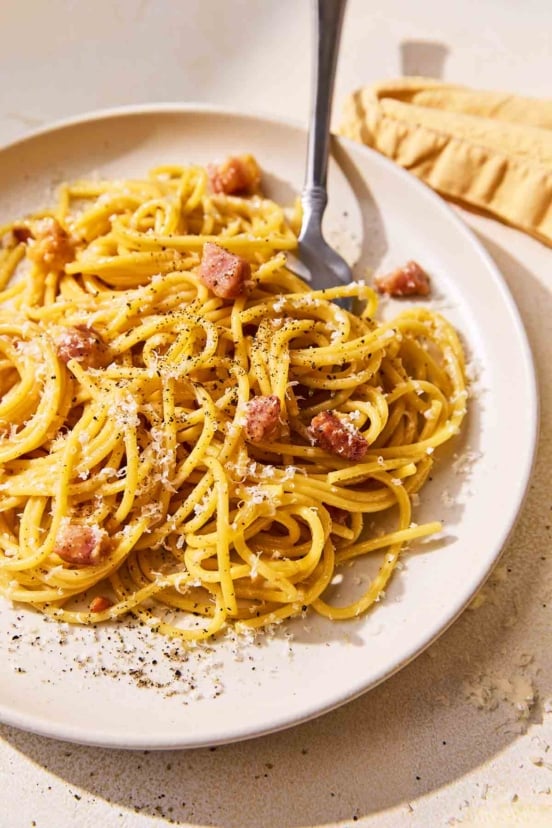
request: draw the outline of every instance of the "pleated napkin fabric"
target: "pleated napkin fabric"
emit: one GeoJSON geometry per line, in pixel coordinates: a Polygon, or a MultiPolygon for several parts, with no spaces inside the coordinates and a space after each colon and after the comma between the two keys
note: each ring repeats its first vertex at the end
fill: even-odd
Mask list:
{"type": "Polygon", "coordinates": [[[347,101],[339,133],[376,149],[413,173],[442,195],[466,206],[485,212],[506,223],[524,231],[552,247],[552,100],[539,100],[501,93],[482,91],[420,77],[408,77],[369,86],[353,93],[347,101]]]}

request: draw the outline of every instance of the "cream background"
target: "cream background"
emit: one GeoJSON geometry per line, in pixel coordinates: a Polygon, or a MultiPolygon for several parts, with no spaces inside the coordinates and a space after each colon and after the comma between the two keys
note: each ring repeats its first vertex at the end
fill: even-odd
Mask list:
{"type": "MultiPolygon", "coordinates": [[[[523,805],[551,806],[552,766],[552,671],[550,609],[552,598],[552,495],[549,470],[552,465],[552,349],[551,251],[535,241],[490,220],[462,213],[502,270],[521,311],[536,359],[542,398],[541,443],[529,497],[495,577],[484,590],[482,607],[466,613],[433,647],[395,677],[357,701],[318,720],[283,733],[212,751],[137,754],[71,746],[0,726],[1,828],[56,828],[104,825],[138,828],[171,824],[236,828],[294,828],[301,826],[375,826],[379,828],[442,826],[466,818],[469,809],[484,808],[487,815],[517,796],[523,805]],[[479,710],[467,698],[466,689],[495,686],[496,710],[479,710]],[[527,685],[538,694],[526,723],[519,720],[512,698],[527,685]],[[508,699],[499,700],[501,686],[508,699]]],[[[88,3],[65,0],[1,0],[0,5],[0,143],[8,142],[42,123],[95,108],[130,103],[174,100],[208,102],[306,121],[309,93],[309,0],[123,0],[88,3]]],[[[539,96],[550,96],[552,8],[545,0],[465,0],[461,3],[350,0],[336,90],[336,116],[347,92],[363,83],[407,73],[439,73],[445,80],[539,96]]],[[[535,815],[523,817],[520,824],[535,825],[535,815]]]]}

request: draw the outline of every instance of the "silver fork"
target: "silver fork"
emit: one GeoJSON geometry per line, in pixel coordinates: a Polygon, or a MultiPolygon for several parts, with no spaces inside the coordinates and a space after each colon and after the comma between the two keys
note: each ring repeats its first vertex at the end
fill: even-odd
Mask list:
{"type": "MultiPolygon", "coordinates": [[[[350,283],[353,278],[351,269],[345,260],[323,239],[321,224],[328,198],[326,186],[330,141],[330,118],[339,44],[346,0],[313,0],[317,46],[314,56],[314,90],[309,126],[305,181],[301,198],[303,214],[297,257],[289,257],[288,264],[289,269],[308,280],[312,288],[318,290],[350,283]]],[[[350,306],[350,300],[341,300],[342,305],[350,306]]]]}

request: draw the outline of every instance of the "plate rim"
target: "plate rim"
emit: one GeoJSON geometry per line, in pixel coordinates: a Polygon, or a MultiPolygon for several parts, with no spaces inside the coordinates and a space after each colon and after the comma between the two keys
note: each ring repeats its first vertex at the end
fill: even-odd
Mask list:
{"type": "MultiPolygon", "coordinates": [[[[510,290],[493,258],[471,229],[443,198],[417,177],[380,153],[360,143],[336,134],[334,140],[368,157],[414,188],[421,197],[429,200],[451,220],[455,230],[478,255],[497,289],[514,325],[527,384],[525,401],[528,408],[531,430],[526,436],[528,449],[516,483],[516,509],[503,526],[494,545],[495,553],[488,560],[483,572],[471,578],[461,597],[448,611],[446,621],[418,640],[405,656],[367,685],[354,687],[351,691],[308,711],[267,720],[266,726],[254,729],[245,726],[228,728],[228,732],[215,739],[211,737],[186,740],[183,733],[173,739],[151,739],[129,738],[124,742],[101,731],[91,735],[72,725],[60,729],[57,722],[50,728],[48,718],[12,711],[0,703],[0,722],[43,736],[87,745],[130,750],[149,749],[163,750],[193,748],[228,744],[277,732],[317,718],[359,697],[397,673],[419,656],[452,626],[485,582],[499,561],[521,515],[537,457],[540,417],[540,400],[534,357],[521,315],[510,290]]],[[[129,116],[172,115],[190,115],[221,116],[286,127],[301,131],[307,137],[307,128],[300,121],[257,110],[236,110],[226,106],[189,102],[148,102],[96,109],[49,122],[0,146],[0,156],[24,144],[64,129],[86,125],[97,121],[129,116]]]]}

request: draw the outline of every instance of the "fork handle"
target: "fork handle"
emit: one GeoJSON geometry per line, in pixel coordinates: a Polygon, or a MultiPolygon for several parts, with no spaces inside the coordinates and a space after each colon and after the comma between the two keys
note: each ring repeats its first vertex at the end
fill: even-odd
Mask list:
{"type": "Polygon", "coordinates": [[[327,201],[326,183],[330,141],[330,117],[339,45],[346,0],[313,0],[317,46],[314,55],[313,79],[314,83],[312,108],[310,117],[305,182],[302,194],[303,220],[301,236],[303,237],[310,227],[319,229],[327,201]]]}

